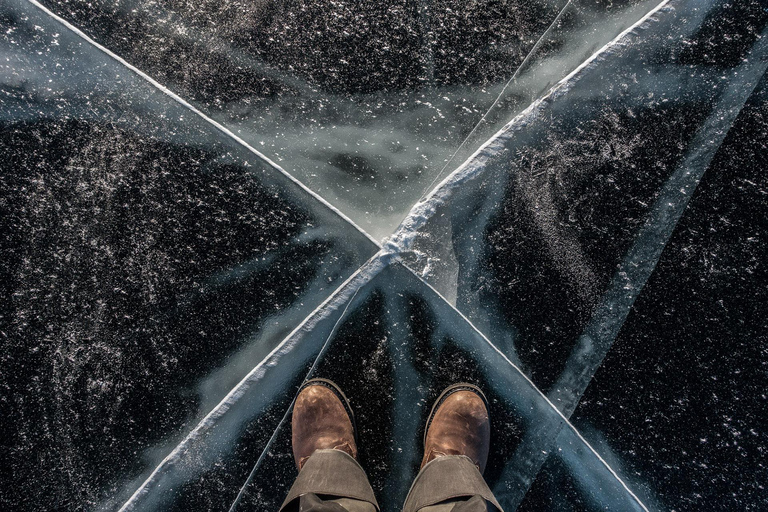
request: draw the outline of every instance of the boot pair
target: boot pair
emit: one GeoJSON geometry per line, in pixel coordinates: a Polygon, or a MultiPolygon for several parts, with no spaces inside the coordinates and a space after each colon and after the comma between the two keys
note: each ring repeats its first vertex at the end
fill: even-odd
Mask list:
{"type": "MultiPolygon", "coordinates": [[[[435,403],[429,416],[424,435],[424,454],[421,464],[421,468],[436,458],[449,455],[463,455],[470,458],[482,474],[488,458],[490,439],[490,425],[486,399],[480,389],[471,384],[461,383],[450,386],[444,390],[435,403]]],[[[337,385],[327,379],[312,379],[304,384],[297,397],[292,415],[292,440],[294,457],[299,471],[316,450],[325,449],[340,450],[357,459],[356,430],[352,410],[346,397],[337,385]]]]}

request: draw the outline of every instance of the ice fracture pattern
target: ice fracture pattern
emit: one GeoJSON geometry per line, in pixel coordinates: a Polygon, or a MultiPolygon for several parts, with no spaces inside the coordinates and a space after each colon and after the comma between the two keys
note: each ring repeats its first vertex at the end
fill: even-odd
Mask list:
{"type": "Polygon", "coordinates": [[[292,399],[307,377],[331,377],[350,395],[361,436],[360,457],[384,510],[399,510],[421,459],[420,437],[430,405],[445,385],[458,380],[478,383],[489,397],[494,438],[486,478],[505,510],[762,510],[768,508],[768,314],[768,4],[761,0],[310,1],[4,0],[0,3],[0,248],[3,257],[0,312],[0,420],[3,460],[0,504],[4,510],[277,510],[296,474],[289,442],[292,399]]]}

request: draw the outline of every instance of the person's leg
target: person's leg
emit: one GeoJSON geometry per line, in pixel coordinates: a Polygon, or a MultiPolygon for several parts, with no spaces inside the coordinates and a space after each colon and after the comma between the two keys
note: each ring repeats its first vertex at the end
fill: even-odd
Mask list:
{"type": "Polygon", "coordinates": [[[346,398],[338,387],[330,381],[314,379],[307,382],[300,391],[295,402],[292,419],[292,440],[294,456],[299,474],[281,508],[281,512],[377,512],[378,505],[364,471],[356,460],[357,452],[352,411],[346,398]]]}
{"type": "Polygon", "coordinates": [[[428,464],[421,470],[414,483],[404,506],[404,512],[481,512],[501,510],[474,462],[467,457],[459,456],[442,456],[428,464]]]}
{"type": "Polygon", "coordinates": [[[488,457],[490,441],[490,424],[485,397],[477,387],[469,384],[457,384],[446,389],[437,400],[428,420],[424,438],[424,456],[421,469],[412,486],[404,506],[404,512],[484,512],[488,510],[502,510],[482,476],[488,457]]]}

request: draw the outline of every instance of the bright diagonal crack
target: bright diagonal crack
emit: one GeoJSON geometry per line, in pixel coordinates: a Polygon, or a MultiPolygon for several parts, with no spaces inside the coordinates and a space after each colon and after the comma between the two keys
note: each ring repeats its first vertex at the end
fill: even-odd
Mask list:
{"type": "Polygon", "coordinates": [[[62,26],[82,39],[89,45],[97,49],[111,59],[115,61],[140,77],[169,98],[202,119],[217,131],[267,164],[288,180],[293,183],[302,191],[327,208],[371,241],[376,247],[380,247],[379,243],[364,230],[339,210],[287,172],[276,163],[250,145],[231,131],[205,114],[165,86],[102,45],[95,41],[81,30],[67,20],[56,14],[36,0],[25,0],[30,4],[62,26]]]}
{"type": "Polygon", "coordinates": [[[115,7],[122,16],[129,20],[138,11],[153,23],[152,28],[162,32],[166,37],[179,39],[191,47],[202,45],[209,48],[215,48],[220,52],[226,54],[227,58],[232,64],[245,69],[258,70],[259,74],[265,78],[272,80],[309,98],[318,97],[319,93],[307,82],[297,77],[277,69],[258,57],[244,52],[220,37],[212,30],[204,27],[187,25],[180,15],[165,8],[159,3],[153,3],[150,10],[137,0],[128,2],[120,2],[115,7]],[[175,27],[172,31],[170,27],[175,27]]]}
{"type": "Polygon", "coordinates": [[[464,139],[435,177],[423,191],[421,199],[423,199],[442,175],[458,154],[486,119],[489,114],[499,102],[502,97],[511,84],[516,80],[520,72],[529,61],[549,33],[562,17],[566,10],[571,4],[573,0],[568,0],[547,28],[542,34],[517,68],[510,79],[506,83],[493,102],[480,119],[474,126],[470,132],[464,139]]]}

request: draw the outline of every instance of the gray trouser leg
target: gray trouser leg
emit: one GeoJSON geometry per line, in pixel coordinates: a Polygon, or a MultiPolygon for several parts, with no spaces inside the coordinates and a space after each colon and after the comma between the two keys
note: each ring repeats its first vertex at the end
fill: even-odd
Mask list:
{"type": "Polygon", "coordinates": [[[403,512],[485,512],[491,504],[491,511],[495,507],[498,511],[502,510],[478,469],[467,456],[445,456],[436,458],[425,466],[416,477],[404,505],[403,512]]]}
{"type": "Polygon", "coordinates": [[[458,498],[432,505],[419,509],[419,512],[496,512],[496,507],[488,502],[479,495],[476,495],[470,498],[458,498]]]}
{"type": "Polygon", "coordinates": [[[364,471],[357,461],[346,453],[338,450],[317,450],[306,462],[299,474],[281,508],[281,512],[299,511],[304,512],[377,512],[378,505],[364,471]]]}

